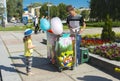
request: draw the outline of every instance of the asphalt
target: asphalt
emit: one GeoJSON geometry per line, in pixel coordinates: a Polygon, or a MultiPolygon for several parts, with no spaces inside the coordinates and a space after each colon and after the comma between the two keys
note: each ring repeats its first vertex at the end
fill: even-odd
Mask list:
{"type": "MultiPolygon", "coordinates": [[[[85,63],[80,65],[72,71],[70,70],[64,70],[63,72],[59,73],[54,65],[50,64],[48,59],[47,58],[47,49],[46,45],[42,43],[43,39],[46,38],[46,34],[37,33],[39,34],[35,35],[37,34],[33,34],[32,39],[33,39],[33,43],[36,47],[33,54],[33,65],[32,69],[33,75],[29,76],[26,75],[24,62],[24,55],[23,57],[24,51],[24,47],[22,39],[23,37],[23,31],[9,32],[1,31],[0,34],[0,53],[1,51],[0,60],[0,67],[2,75],[2,77],[3,81],[120,81],[120,80],[119,80],[112,76],[92,66],[85,63]]],[[[88,34],[91,32],[92,35],[93,33],[94,30],[96,32],[94,33],[100,33],[100,29],[93,29],[91,30],[86,29],[86,31],[82,33],[84,34],[88,34]],[[97,30],[99,31],[97,32],[96,30],[97,30]]],[[[118,31],[115,32],[119,32],[118,29],[114,29],[118,31]]]]}

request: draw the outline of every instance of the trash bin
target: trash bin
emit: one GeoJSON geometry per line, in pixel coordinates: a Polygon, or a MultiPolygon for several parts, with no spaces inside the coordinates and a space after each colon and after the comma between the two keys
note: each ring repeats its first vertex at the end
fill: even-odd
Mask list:
{"type": "Polygon", "coordinates": [[[89,58],[89,55],[88,48],[81,47],[80,50],[81,59],[81,63],[83,63],[88,62],[89,58]]]}

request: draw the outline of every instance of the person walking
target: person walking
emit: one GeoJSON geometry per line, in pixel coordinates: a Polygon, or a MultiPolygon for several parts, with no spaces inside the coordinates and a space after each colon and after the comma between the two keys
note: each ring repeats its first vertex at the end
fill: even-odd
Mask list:
{"type": "Polygon", "coordinates": [[[38,20],[39,20],[37,15],[35,18],[35,33],[36,35],[39,29],[38,22],[38,20]]]}
{"type": "Polygon", "coordinates": [[[80,64],[80,49],[81,35],[80,37],[81,32],[83,32],[86,27],[85,21],[84,20],[82,16],[76,13],[75,9],[71,6],[73,5],[68,5],[66,8],[66,9],[69,14],[69,16],[67,18],[67,22],[69,30],[70,30],[71,36],[76,36],[76,49],[77,55],[76,53],[77,58],[76,56],[77,60],[77,64],[80,64]],[[83,26],[83,28],[79,27],[82,26],[83,26]]]}
{"type": "Polygon", "coordinates": [[[35,47],[32,43],[32,36],[31,36],[33,32],[31,29],[26,29],[24,32],[24,36],[23,40],[24,44],[24,50],[25,62],[27,75],[33,74],[31,72],[32,62],[32,58],[33,54],[32,56],[33,50],[34,46],[35,47]]]}
{"type": "MultiPolygon", "coordinates": [[[[44,33],[43,29],[42,31],[41,28],[39,28],[39,32],[43,31],[41,32],[44,33]]],[[[40,21],[46,17],[43,15],[40,20],[40,21]]],[[[40,22],[40,24],[41,24],[41,23],[40,22]]]]}

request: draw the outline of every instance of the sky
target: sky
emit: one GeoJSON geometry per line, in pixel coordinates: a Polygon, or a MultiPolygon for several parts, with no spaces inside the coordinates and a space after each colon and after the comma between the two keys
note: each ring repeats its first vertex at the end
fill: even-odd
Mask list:
{"type": "Polygon", "coordinates": [[[69,5],[69,4],[74,6],[76,8],[85,7],[89,7],[89,5],[88,1],[91,1],[89,0],[23,0],[23,4],[24,8],[30,4],[33,3],[38,2],[42,3],[46,2],[50,2],[54,4],[54,5],[58,5],[60,3],[64,3],[68,5],[69,5]]]}

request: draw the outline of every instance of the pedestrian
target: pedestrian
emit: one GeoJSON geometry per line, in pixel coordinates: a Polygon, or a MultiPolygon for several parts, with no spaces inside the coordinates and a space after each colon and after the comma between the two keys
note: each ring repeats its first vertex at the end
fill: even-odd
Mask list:
{"type": "MultiPolygon", "coordinates": [[[[39,28],[39,32],[43,31],[41,32],[44,33],[43,29],[42,31],[41,28],[39,28]]],[[[43,15],[40,20],[40,21],[46,17],[43,15]]]]}
{"type": "Polygon", "coordinates": [[[14,22],[14,26],[16,26],[17,25],[17,21],[15,17],[14,22]]]}
{"type": "Polygon", "coordinates": [[[32,37],[31,36],[33,32],[31,29],[26,29],[24,33],[24,39],[23,37],[24,47],[24,53],[25,59],[26,71],[27,75],[33,74],[31,72],[32,62],[32,58],[33,54],[32,56],[33,50],[34,46],[35,47],[32,43],[32,37]]]}
{"type": "Polygon", "coordinates": [[[33,24],[34,28],[35,26],[35,17],[32,18],[33,24]]]}
{"type": "Polygon", "coordinates": [[[35,18],[35,33],[36,35],[39,29],[38,22],[38,20],[39,20],[37,15],[35,18]]]}
{"type": "Polygon", "coordinates": [[[67,22],[69,30],[70,30],[71,36],[76,36],[76,47],[77,55],[76,53],[77,59],[77,64],[80,64],[80,46],[81,36],[80,35],[82,31],[83,33],[83,31],[86,27],[85,21],[84,20],[82,16],[76,13],[75,9],[71,6],[73,5],[68,5],[66,8],[66,9],[69,14],[69,16],[67,18],[67,22]],[[83,28],[80,28],[80,26],[83,26],[83,28]]]}

